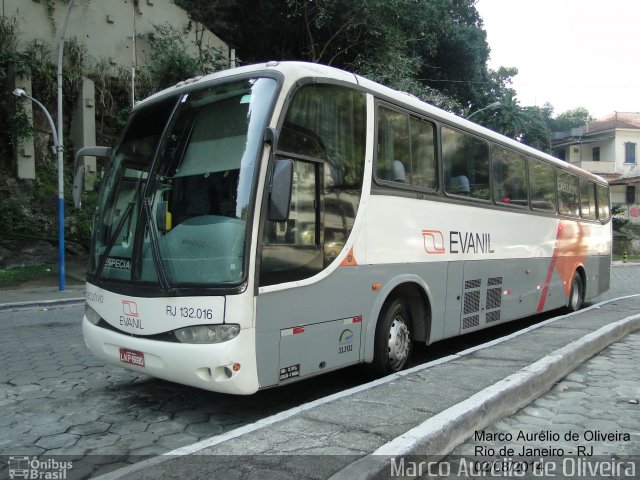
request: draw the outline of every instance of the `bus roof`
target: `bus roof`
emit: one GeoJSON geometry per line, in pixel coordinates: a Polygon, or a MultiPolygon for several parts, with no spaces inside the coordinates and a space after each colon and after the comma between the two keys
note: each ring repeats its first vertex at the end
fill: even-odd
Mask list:
{"type": "Polygon", "coordinates": [[[372,93],[382,96],[391,101],[414,111],[425,114],[437,120],[457,127],[519,150],[523,153],[537,157],[561,168],[590,177],[598,182],[607,184],[606,179],[507,137],[487,128],[427,103],[410,94],[393,89],[355,74],[329,66],[307,62],[291,61],[272,61],[264,63],[250,65],[225,70],[183,81],[159,92],[137,103],[133,110],[147,103],[169,95],[178,93],[183,90],[192,89],[194,85],[225,78],[268,71],[277,71],[284,75],[290,83],[307,78],[321,77],[352,84],[363,88],[372,93]]]}

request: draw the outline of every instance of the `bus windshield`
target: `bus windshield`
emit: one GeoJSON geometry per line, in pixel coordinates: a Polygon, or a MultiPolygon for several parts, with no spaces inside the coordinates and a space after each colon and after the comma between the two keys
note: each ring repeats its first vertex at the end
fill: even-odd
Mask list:
{"type": "Polygon", "coordinates": [[[100,279],[157,283],[164,287],[207,286],[227,286],[240,283],[244,275],[245,237],[259,149],[269,109],[278,84],[274,79],[262,78],[218,84],[152,104],[137,111],[132,118],[120,144],[114,153],[112,167],[106,176],[95,219],[90,276],[100,279]]]}

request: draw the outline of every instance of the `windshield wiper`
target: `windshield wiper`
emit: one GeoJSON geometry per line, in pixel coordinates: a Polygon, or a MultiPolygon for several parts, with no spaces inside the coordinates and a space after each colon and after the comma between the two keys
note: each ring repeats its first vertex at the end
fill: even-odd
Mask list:
{"type": "Polygon", "coordinates": [[[130,202],[127,207],[118,224],[111,238],[110,238],[106,248],[103,254],[101,255],[98,266],[98,269],[96,273],[96,277],[101,277],[108,257],[120,234],[124,225],[127,220],[132,214],[135,203],[134,202],[130,202]]]}
{"type": "Polygon", "coordinates": [[[116,228],[114,233],[108,241],[104,252],[100,258],[96,275],[97,277],[101,277],[109,254],[115,244],[126,221],[129,220],[128,228],[130,231],[131,219],[133,216],[133,210],[139,199],[142,190],[141,187],[143,184],[143,171],[141,171],[135,189],[135,193],[132,199],[129,203],[116,228]]]}

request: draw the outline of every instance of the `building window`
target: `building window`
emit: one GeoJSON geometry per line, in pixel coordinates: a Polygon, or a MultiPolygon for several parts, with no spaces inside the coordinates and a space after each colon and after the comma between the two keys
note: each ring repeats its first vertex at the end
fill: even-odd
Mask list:
{"type": "Polygon", "coordinates": [[[628,204],[632,204],[636,203],[636,187],[633,185],[627,185],[626,188],[626,203],[628,204]]]}
{"type": "Polygon", "coordinates": [[[593,147],[592,154],[592,160],[595,161],[600,161],[600,147],[593,147]]]}
{"type": "Polygon", "coordinates": [[[635,164],[636,162],[636,143],[631,142],[627,142],[623,145],[625,145],[625,163],[630,164],[635,164]]]}

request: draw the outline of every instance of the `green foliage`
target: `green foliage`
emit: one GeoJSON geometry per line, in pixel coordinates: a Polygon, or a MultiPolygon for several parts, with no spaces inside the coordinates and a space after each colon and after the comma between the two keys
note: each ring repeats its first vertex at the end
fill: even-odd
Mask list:
{"type": "Polygon", "coordinates": [[[577,107],[577,108],[566,111],[560,114],[550,122],[549,128],[554,132],[562,132],[570,130],[570,129],[584,126],[594,121],[594,119],[586,108],[582,107],[577,107]]]}
{"type": "Polygon", "coordinates": [[[55,265],[40,264],[38,265],[34,265],[22,267],[6,268],[7,269],[0,268],[0,288],[9,288],[14,287],[31,280],[40,280],[44,277],[50,277],[55,278],[57,275],[57,269],[55,265]]]}
{"type": "Polygon", "coordinates": [[[209,73],[213,71],[220,70],[223,66],[223,53],[214,49],[205,49],[201,44],[196,46],[199,52],[197,56],[193,56],[188,53],[188,46],[184,40],[184,33],[178,31],[169,24],[154,25],[154,34],[150,37],[151,51],[151,63],[139,72],[139,98],[144,98],[150,94],[175,84],[182,80],[209,73]]]}
{"type": "MultiPolygon", "coordinates": [[[[0,93],[0,131],[5,132],[0,143],[0,166],[8,171],[11,167],[11,159],[19,140],[25,138],[29,138],[32,134],[31,125],[25,111],[16,107],[16,99],[9,89],[2,89],[0,93]]],[[[13,69],[17,73],[24,73],[24,64],[22,56],[18,53],[19,43],[19,25],[16,18],[0,17],[0,85],[5,85],[8,80],[9,69],[13,69]]]]}
{"type": "Polygon", "coordinates": [[[125,125],[131,109],[131,72],[123,67],[115,67],[106,59],[99,59],[87,74],[94,82],[96,101],[96,140],[99,145],[111,145],[119,132],[125,125]]]}
{"type": "Polygon", "coordinates": [[[488,47],[472,0],[288,0],[284,2],[228,0],[178,0],[177,3],[187,9],[195,20],[203,22],[223,39],[236,47],[245,63],[273,60],[303,60],[331,65],[358,73],[398,89],[408,91],[421,98],[434,100],[436,104],[455,111],[461,111],[461,105],[468,101],[464,96],[465,87],[455,84],[453,77],[459,75],[462,81],[474,80],[478,77],[484,80],[488,47]],[[458,59],[451,52],[454,48],[461,53],[458,59]]]}
{"type": "MultiPolygon", "coordinates": [[[[3,220],[3,239],[37,239],[57,241],[57,165],[48,148],[49,126],[39,109],[33,109],[34,121],[32,126],[23,108],[16,108],[17,100],[8,88],[0,88],[0,127],[5,134],[0,139],[0,216],[3,220]],[[35,140],[37,178],[32,181],[14,179],[12,160],[19,140],[30,136],[35,140]]],[[[71,113],[80,89],[82,76],[86,75],[94,80],[96,91],[96,106],[97,140],[104,145],[111,145],[126,122],[131,109],[131,74],[127,69],[113,67],[107,60],[96,61],[89,57],[85,46],[73,38],[66,39],[63,60],[63,110],[65,114],[65,133],[70,131],[71,113]]],[[[202,43],[203,31],[195,29],[196,56],[189,54],[184,34],[167,25],[159,27],[151,40],[152,56],[150,64],[138,70],[137,97],[141,98],[186,78],[222,68],[222,52],[206,48],[202,43]]],[[[19,25],[17,20],[1,17],[0,22],[0,85],[6,85],[10,68],[17,74],[30,76],[33,96],[43,103],[50,113],[55,114],[57,101],[57,74],[49,46],[42,41],[32,41],[22,48],[19,42],[19,25]]],[[[65,137],[65,235],[67,240],[87,246],[90,241],[92,218],[97,200],[97,192],[86,192],[83,197],[83,210],[77,211],[71,204],[72,179],[71,158],[72,145],[69,139],[65,137]]],[[[46,0],[52,17],[54,1],[46,0]]]]}

